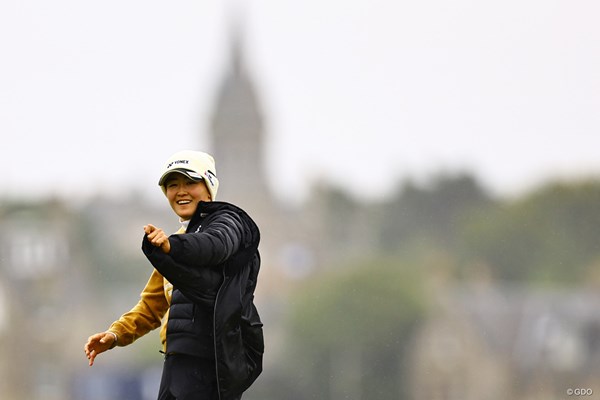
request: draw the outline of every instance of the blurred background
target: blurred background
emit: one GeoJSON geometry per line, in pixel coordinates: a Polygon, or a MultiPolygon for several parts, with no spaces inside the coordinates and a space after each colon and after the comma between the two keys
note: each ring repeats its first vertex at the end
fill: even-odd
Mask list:
{"type": "Polygon", "coordinates": [[[179,1],[171,4],[155,1],[101,2],[7,0],[0,3],[0,229],[0,398],[8,400],[144,400],[156,398],[162,365],[158,331],[131,345],[102,354],[90,369],[82,349],[88,336],[102,330],[135,304],[152,270],[140,251],[143,224],[152,223],[175,232],[179,225],[156,183],[165,160],[176,151],[189,148],[213,152],[220,181],[219,200],[234,202],[251,213],[262,229],[262,268],[256,299],[265,327],[266,347],[264,372],[243,399],[431,399],[562,399],[583,389],[589,398],[600,396],[596,377],[600,374],[600,91],[600,3],[592,1],[506,1],[498,4],[471,0],[381,1],[179,1]]]}

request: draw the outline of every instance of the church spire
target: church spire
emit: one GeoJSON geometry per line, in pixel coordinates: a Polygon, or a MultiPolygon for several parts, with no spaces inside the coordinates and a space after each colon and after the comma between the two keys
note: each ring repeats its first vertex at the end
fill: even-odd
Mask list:
{"type": "Polygon", "coordinates": [[[242,201],[247,202],[251,193],[264,192],[267,186],[264,170],[264,154],[263,119],[254,84],[248,75],[244,56],[242,26],[238,23],[232,26],[230,30],[230,58],[224,79],[217,94],[214,114],[212,119],[213,151],[217,165],[217,174],[222,184],[219,197],[225,201],[237,202],[242,201]]]}

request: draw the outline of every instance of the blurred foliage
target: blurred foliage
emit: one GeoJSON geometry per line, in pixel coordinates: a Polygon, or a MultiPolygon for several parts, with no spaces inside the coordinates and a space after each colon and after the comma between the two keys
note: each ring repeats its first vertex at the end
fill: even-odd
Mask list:
{"type": "Polygon", "coordinates": [[[425,241],[437,246],[445,247],[456,251],[460,250],[457,246],[460,241],[459,230],[461,225],[475,214],[492,206],[495,202],[483,189],[472,176],[463,174],[457,176],[441,175],[434,178],[430,183],[420,186],[411,181],[406,181],[396,196],[381,206],[381,226],[380,230],[382,250],[389,252],[409,248],[419,242],[425,241]]]}
{"type": "Polygon", "coordinates": [[[327,399],[327,394],[348,395],[360,391],[372,399],[389,399],[389,393],[399,393],[404,385],[399,378],[403,376],[402,363],[405,347],[412,331],[425,314],[424,275],[417,265],[404,265],[396,259],[381,258],[361,262],[325,273],[299,287],[292,299],[289,313],[288,330],[293,339],[290,344],[287,367],[292,369],[289,376],[294,378],[295,392],[300,393],[312,393],[312,398],[327,399]],[[353,374],[344,368],[355,368],[346,364],[345,360],[361,369],[353,374]],[[347,380],[352,381],[354,375],[361,377],[352,384],[344,384],[347,380]],[[343,384],[335,385],[336,380],[343,384]]]}
{"type": "Polygon", "coordinates": [[[465,239],[464,246],[474,259],[478,259],[489,265],[498,279],[517,280],[524,282],[550,282],[558,284],[568,284],[581,283],[592,274],[600,258],[600,183],[595,181],[574,183],[550,183],[524,197],[511,202],[499,203],[461,228],[465,239]]]}
{"type": "MultiPolygon", "coordinates": [[[[598,282],[600,261],[600,181],[551,182],[514,199],[493,198],[471,175],[438,175],[423,185],[407,180],[393,196],[380,202],[364,203],[338,189],[328,188],[319,192],[309,211],[316,214],[315,243],[320,243],[329,256],[310,278],[292,282],[293,292],[280,295],[286,321],[265,321],[275,325],[286,350],[261,378],[247,398],[326,399],[355,397],[373,399],[408,398],[407,348],[415,331],[428,316],[433,279],[456,280],[480,276],[481,272],[497,281],[519,282],[524,285],[580,285],[598,282]]],[[[78,300],[70,310],[83,333],[73,331],[73,342],[90,333],[88,315],[101,330],[123,311],[123,304],[134,305],[150,271],[139,251],[139,228],[149,215],[165,224],[172,219],[169,213],[97,200],[76,211],[56,199],[37,203],[3,202],[0,206],[0,222],[3,226],[0,260],[5,267],[11,250],[10,244],[16,231],[57,234],[62,232],[73,250],[65,274],[53,285],[16,279],[7,289],[34,292],[19,304],[35,310],[46,302],[63,305],[74,297],[78,300]],[[133,235],[132,243],[123,242],[133,235]]],[[[113,354],[143,362],[156,357],[157,338],[155,333],[130,349],[113,354]]],[[[13,341],[22,331],[9,332],[13,341]]],[[[24,321],[11,321],[13,328],[24,321]]],[[[3,269],[4,280],[11,275],[3,269]]]]}
{"type": "Polygon", "coordinates": [[[550,283],[558,285],[581,283],[592,275],[600,261],[600,181],[568,182],[551,182],[516,199],[500,199],[491,197],[473,178],[467,175],[454,176],[439,176],[427,185],[420,186],[407,181],[395,197],[381,205],[371,213],[372,219],[380,222],[379,250],[385,253],[445,251],[454,259],[459,260],[459,275],[479,266],[489,269],[495,279],[527,283],[550,283]]]}
{"type": "Polygon", "coordinates": [[[326,221],[332,241],[352,242],[344,248],[338,244],[338,249],[348,249],[348,256],[341,265],[331,266],[299,285],[291,298],[286,328],[288,353],[269,385],[274,392],[291,399],[320,399],[352,397],[387,400],[393,392],[400,398],[409,398],[406,364],[411,336],[428,315],[432,288],[436,279],[457,280],[490,275],[492,279],[530,285],[544,284],[567,285],[580,284],[589,280],[600,261],[600,182],[549,183],[517,199],[494,199],[469,175],[439,177],[422,186],[407,181],[396,196],[380,204],[362,205],[338,190],[333,190],[325,198],[330,210],[326,221]],[[378,247],[376,251],[367,253],[362,262],[356,261],[356,248],[361,245],[378,247]]]}
{"type": "Polygon", "coordinates": [[[308,282],[300,288],[290,311],[294,317],[291,322],[291,327],[297,338],[311,343],[311,347],[321,349],[332,346],[343,348],[349,345],[360,345],[369,346],[388,342],[390,332],[397,332],[404,329],[422,309],[422,275],[417,267],[410,268],[400,265],[395,259],[379,259],[366,261],[353,266],[338,268],[317,279],[308,282]],[[335,326],[331,326],[332,315],[336,315],[335,326]]]}

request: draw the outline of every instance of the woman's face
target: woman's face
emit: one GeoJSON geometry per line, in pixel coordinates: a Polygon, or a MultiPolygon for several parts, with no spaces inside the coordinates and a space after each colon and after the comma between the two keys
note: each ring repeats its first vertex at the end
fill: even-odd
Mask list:
{"type": "Polygon", "coordinates": [[[174,212],[183,220],[190,220],[196,210],[197,206],[200,201],[205,201],[207,202],[212,200],[209,192],[204,181],[195,181],[180,173],[172,173],[167,179],[165,183],[166,192],[166,196],[174,212]]]}

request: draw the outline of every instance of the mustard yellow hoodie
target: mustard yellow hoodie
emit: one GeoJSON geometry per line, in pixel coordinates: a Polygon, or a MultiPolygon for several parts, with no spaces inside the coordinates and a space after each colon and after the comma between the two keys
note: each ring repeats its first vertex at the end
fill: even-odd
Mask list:
{"type": "MultiPolygon", "coordinates": [[[[154,270],[140,296],[140,301],[128,312],[123,315],[109,327],[108,331],[115,333],[117,336],[117,346],[126,346],[132,343],[137,339],[162,325],[160,333],[160,337],[163,351],[166,351],[166,323],[162,324],[163,320],[167,321],[169,307],[171,302],[173,287],[157,270],[154,270]]],[[[180,234],[185,232],[185,228],[182,227],[176,234],[180,234]]]]}
{"type": "MultiPolygon", "coordinates": [[[[161,326],[163,319],[168,318],[168,310],[170,305],[173,287],[158,271],[154,270],[140,296],[139,302],[128,312],[124,314],[116,321],[112,324],[108,330],[115,333],[118,337],[117,344],[120,346],[125,346],[130,344],[140,337],[161,326]]],[[[163,351],[166,349],[166,323],[162,325],[160,335],[163,351]]]]}

